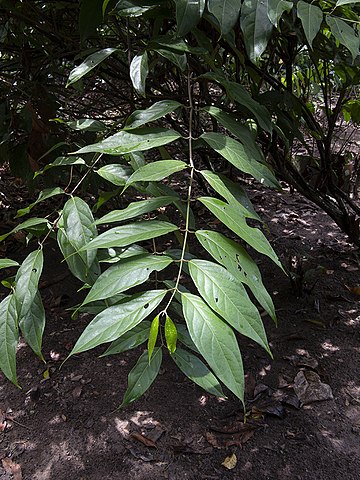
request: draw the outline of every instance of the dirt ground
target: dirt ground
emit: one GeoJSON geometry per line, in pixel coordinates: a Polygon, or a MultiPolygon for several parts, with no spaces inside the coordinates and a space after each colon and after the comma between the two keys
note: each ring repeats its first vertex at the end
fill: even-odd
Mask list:
{"type": "MultiPolygon", "coordinates": [[[[284,264],[295,263],[302,257],[307,282],[303,291],[299,282],[293,283],[263,257],[258,260],[266,285],[273,296],[278,315],[278,328],[265,316],[264,321],[274,356],[273,360],[260,348],[245,338],[240,339],[246,374],[247,422],[243,422],[242,406],[230,394],[228,400],[212,397],[185,378],[166,355],[158,378],[143,398],[122,410],[116,410],[126,389],[127,375],[142,350],[99,359],[102,348],[72,358],[60,369],[60,364],[90,319],[85,316],[74,322],[66,309],[78,301],[77,283],[66,274],[52,243],[48,243],[41,292],[47,311],[47,323],[43,349],[47,366],[38,361],[26,345],[20,344],[18,355],[18,375],[22,390],[15,388],[0,375],[0,480],[96,480],[209,479],[264,480],[268,479],[315,480],[354,480],[360,478],[360,328],[359,294],[352,287],[360,287],[359,251],[352,247],[327,216],[297,194],[271,192],[252,188],[250,193],[255,206],[269,227],[268,236],[284,264]],[[305,382],[309,382],[305,393],[301,389],[305,382]],[[323,395],[327,400],[311,402],[323,395]]],[[[21,244],[12,239],[1,253],[21,259],[27,254],[21,244]]],[[[1,232],[6,228],[2,217],[1,232]]]]}

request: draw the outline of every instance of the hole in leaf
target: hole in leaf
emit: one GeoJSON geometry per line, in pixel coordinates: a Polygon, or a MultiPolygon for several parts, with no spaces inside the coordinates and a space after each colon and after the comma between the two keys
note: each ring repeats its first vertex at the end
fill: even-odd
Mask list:
{"type": "Polygon", "coordinates": [[[215,302],[218,303],[218,297],[215,297],[215,302]]]}
{"type": "Polygon", "coordinates": [[[35,273],[38,271],[36,270],[38,269],[34,268],[33,267],[32,272],[36,272],[35,273]]]}
{"type": "Polygon", "coordinates": [[[149,307],[149,303],[147,303],[144,305],[144,309],[147,309],[149,307]]]}

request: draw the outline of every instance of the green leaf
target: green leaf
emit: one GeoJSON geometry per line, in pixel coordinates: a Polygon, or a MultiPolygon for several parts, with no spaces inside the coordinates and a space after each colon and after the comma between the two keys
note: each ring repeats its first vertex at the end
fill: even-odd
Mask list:
{"type": "Polygon", "coordinates": [[[162,353],[161,348],[157,347],[149,363],[148,358],[148,352],[146,351],[141,355],[133,369],[130,372],[128,376],[128,386],[123,398],[122,402],[119,408],[121,408],[135,401],[145,393],[154,381],[159,372],[162,360],[162,353]]]}
{"type": "Polygon", "coordinates": [[[109,298],[145,282],[153,271],[161,271],[174,261],[169,257],[150,255],[140,255],[142,256],[131,257],[122,261],[118,264],[113,265],[101,274],[87,295],[82,305],[99,300],[109,298]]]}
{"type": "Polygon", "coordinates": [[[87,118],[83,118],[78,120],[66,122],[66,125],[71,129],[77,131],[81,131],[100,132],[106,130],[106,125],[103,123],[97,120],[87,118]]]}
{"type": "Polygon", "coordinates": [[[326,22],[330,28],[332,34],[340,44],[344,45],[351,53],[354,60],[360,53],[360,37],[356,35],[355,30],[351,27],[344,21],[339,18],[330,15],[326,15],[326,22]]]}
{"type": "Polygon", "coordinates": [[[180,37],[184,36],[192,30],[198,23],[202,17],[204,11],[205,5],[205,0],[175,0],[176,6],[176,11],[177,33],[180,37]]]}
{"type": "Polygon", "coordinates": [[[97,174],[108,181],[117,186],[124,186],[130,177],[133,172],[133,168],[127,165],[114,164],[110,164],[102,167],[96,171],[97,174]]]}
{"type": "Polygon", "coordinates": [[[138,222],[112,228],[97,237],[82,248],[82,250],[90,250],[99,248],[122,247],[138,242],[158,237],[174,231],[179,228],[173,224],[167,222],[154,220],[150,220],[148,221],[138,221],[138,222]]]}
{"type": "Polygon", "coordinates": [[[42,301],[39,291],[37,291],[29,310],[25,316],[21,318],[19,325],[26,342],[37,356],[41,359],[44,360],[41,350],[42,348],[42,339],[45,326],[45,312],[42,301]]]}
{"type": "Polygon", "coordinates": [[[62,214],[64,230],[68,241],[74,249],[80,256],[87,267],[89,269],[96,259],[96,250],[85,251],[81,248],[97,236],[97,229],[94,223],[94,219],[90,208],[85,201],[78,197],[71,197],[66,203],[63,209],[63,216],[62,214]]]}
{"type": "Polygon", "coordinates": [[[159,327],[159,315],[157,315],[153,320],[151,324],[149,337],[148,342],[148,354],[149,362],[150,364],[151,359],[156,343],[158,335],[159,327]]]}
{"type": "Polygon", "coordinates": [[[170,196],[162,196],[154,198],[150,198],[146,200],[135,202],[130,203],[125,209],[121,210],[114,210],[99,219],[95,223],[95,225],[99,225],[111,223],[116,222],[121,222],[144,214],[150,212],[174,202],[174,197],[170,196]]]}
{"type": "Polygon", "coordinates": [[[80,5],[79,26],[81,41],[83,41],[96,34],[97,28],[101,24],[103,20],[102,9],[101,1],[97,0],[81,0],[80,5]]]}
{"type": "Polygon", "coordinates": [[[112,13],[114,13],[120,17],[135,17],[140,16],[153,9],[157,6],[155,2],[153,5],[151,1],[147,1],[145,6],[140,5],[142,2],[131,0],[122,0],[118,1],[112,13]]]}
{"type": "Polygon", "coordinates": [[[130,330],[126,332],[118,339],[111,343],[110,347],[99,357],[104,357],[110,355],[122,353],[131,349],[133,349],[145,342],[149,338],[150,330],[150,322],[145,320],[130,330]]]}
{"type": "Polygon", "coordinates": [[[125,125],[124,130],[128,130],[140,127],[147,123],[156,121],[157,119],[161,118],[174,111],[178,108],[182,106],[182,104],[178,102],[170,100],[164,100],[155,103],[148,108],[144,110],[137,110],[132,113],[128,118],[125,125]]]}
{"type": "Polygon", "coordinates": [[[18,225],[9,232],[0,236],[0,242],[1,242],[7,238],[8,236],[21,230],[27,230],[36,227],[40,225],[48,224],[48,220],[44,218],[38,218],[34,217],[27,220],[18,225]]]}
{"type": "Polygon", "coordinates": [[[17,272],[15,279],[16,286],[14,295],[16,302],[18,317],[20,321],[26,316],[30,309],[38,290],[38,284],[43,268],[43,252],[41,248],[30,253],[22,263],[17,272]]]}
{"type": "Polygon", "coordinates": [[[167,347],[171,355],[176,351],[177,345],[176,347],[177,341],[177,330],[175,325],[171,318],[168,316],[166,316],[165,327],[165,336],[167,347]]]}
{"type": "Polygon", "coordinates": [[[201,354],[219,379],[244,403],[244,375],[241,355],[235,335],[231,327],[220,319],[205,303],[202,299],[195,295],[187,293],[182,293],[182,299],[183,311],[189,332],[190,336],[201,354]]]}
{"type": "Polygon", "coordinates": [[[360,3],[360,0],[337,0],[336,5],[336,7],[348,4],[351,4],[360,3]]]}
{"type": "MultiPolygon", "coordinates": [[[[199,353],[199,352],[196,346],[192,340],[190,336],[187,328],[186,325],[180,324],[176,324],[177,333],[177,337],[178,341],[179,341],[189,349],[193,350],[195,353],[199,353]]],[[[180,304],[176,303],[176,304],[173,302],[171,306],[172,309],[175,305],[180,308],[175,310],[177,310],[176,314],[182,318],[183,318],[182,308],[180,304]]]]}
{"type": "Polygon", "coordinates": [[[241,3],[239,0],[208,0],[208,9],[211,14],[216,18],[219,24],[222,35],[226,35],[234,27],[237,21],[239,14],[241,3]]]}
{"type": "Polygon", "coordinates": [[[0,304],[0,369],[9,380],[17,386],[18,386],[16,372],[16,351],[18,340],[18,326],[17,328],[18,321],[16,303],[14,295],[9,295],[2,300],[0,304]]]}
{"type": "Polygon", "coordinates": [[[144,128],[129,132],[125,131],[121,131],[110,137],[98,143],[86,146],[73,153],[103,153],[116,156],[126,154],[131,152],[144,151],[164,145],[174,141],[181,137],[179,133],[172,129],[158,128],[144,128]]]}
{"type": "Polygon", "coordinates": [[[297,4],[297,16],[301,21],[306,38],[310,46],[312,46],[313,41],[320,29],[323,18],[323,11],[317,6],[300,0],[297,4]]]}
{"type": "Polygon", "coordinates": [[[154,49],[154,52],[155,51],[168,60],[172,63],[183,72],[185,71],[187,64],[187,57],[186,53],[176,53],[169,50],[161,49],[154,49]]]}
{"type": "Polygon", "coordinates": [[[177,160],[162,160],[149,163],[138,169],[134,172],[128,180],[126,184],[127,186],[137,182],[150,181],[154,182],[159,181],[169,176],[186,168],[187,164],[184,162],[177,160]]]}
{"type": "Polygon", "coordinates": [[[9,259],[0,259],[0,269],[12,267],[17,266],[19,266],[19,263],[13,260],[9,259]]]}
{"type": "Polygon", "coordinates": [[[96,316],[89,324],[79,338],[69,356],[86,351],[107,342],[111,342],[119,338],[126,332],[132,329],[150,314],[160,303],[166,294],[166,290],[150,290],[139,295],[135,295],[128,300],[116,305],[109,307],[96,316]]]}
{"type": "Polygon", "coordinates": [[[270,169],[265,165],[250,158],[246,152],[242,144],[231,138],[220,133],[204,133],[200,137],[212,148],[237,168],[241,171],[250,174],[261,183],[271,187],[280,188],[279,184],[270,169]]]}
{"type": "Polygon", "coordinates": [[[271,354],[261,317],[257,309],[250,299],[245,289],[241,283],[237,281],[235,277],[223,267],[212,262],[204,260],[193,260],[188,263],[190,274],[198,290],[202,297],[215,312],[222,317],[235,329],[240,333],[252,339],[264,348],[267,352],[271,354]]]}
{"type": "Polygon", "coordinates": [[[285,11],[290,12],[293,7],[293,3],[289,1],[283,0],[267,0],[268,8],[268,17],[275,27],[277,27],[280,19],[283,14],[285,11]]]}
{"type": "Polygon", "coordinates": [[[240,23],[244,36],[245,44],[250,60],[256,63],[266,49],[273,30],[273,25],[268,15],[268,6],[267,1],[251,0],[244,0],[241,8],[240,23]]]}
{"type": "Polygon", "coordinates": [[[34,178],[45,173],[48,170],[55,167],[59,167],[77,165],[86,165],[85,161],[80,157],[66,157],[60,156],[62,157],[57,157],[53,162],[49,163],[41,170],[36,171],[34,175],[34,178]]]}
{"type": "Polygon", "coordinates": [[[110,248],[106,250],[99,250],[97,257],[100,263],[116,263],[123,259],[150,253],[146,249],[138,245],[134,244],[127,247],[121,248],[116,249],[110,248]]]}
{"type": "Polygon", "coordinates": [[[177,347],[177,351],[172,354],[172,357],[179,369],[191,380],[209,393],[218,397],[225,397],[220,384],[215,376],[201,360],[190,352],[177,347]]]}
{"type": "Polygon", "coordinates": [[[261,274],[256,264],[244,248],[232,240],[219,233],[206,230],[198,230],[195,234],[201,244],[215,260],[221,264],[239,281],[249,286],[255,297],[276,323],[276,318],[275,309],[271,298],[262,282],[261,274]]]}
{"type": "Polygon", "coordinates": [[[239,211],[231,205],[217,199],[209,197],[202,197],[198,199],[226,226],[244,240],[252,247],[259,252],[267,256],[277,265],[282,269],[281,263],[265,236],[259,229],[248,226],[245,219],[239,215],[239,211]]]}
{"type": "Polygon", "coordinates": [[[148,56],[145,50],[143,53],[135,56],[131,62],[130,67],[130,77],[134,88],[137,92],[141,96],[145,97],[145,89],[146,79],[148,75],[149,71],[148,62],[148,56]]]}
{"type": "Polygon", "coordinates": [[[40,193],[36,201],[32,203],[25,208],[21,209],[18,210],[15,218],[17,218],[25,215],[29,213],[33,207],[42,201],[43,201],[54,196],[65,193],[63,189],[59,187],[55,187],[55,188],[46,189],[41,192],[40,193]]]}
{"type": "Polygon", "coordinates": [[[118,50],[115,48],[105,48],[87,57],[83,63],[73,69],[70,73],[66,87],[67,87],[81,79],[81,78],[87,74],[103,61],[110,55],[118,50]]]}
{"type": "Polygon", "coordinates": [[[255,219],[261,221],[260,217],[256,213],[251,207],[250,209],[246,206],[249,205],[252,207],[250,201],[241,187],[227,179],[227,177],[207,170],[200,171],[200,173],[216,192],[222,196],[223,196],[226,201],[234,206],[234,208],[238,208],[241,213],[244,217],[255,219]]]}

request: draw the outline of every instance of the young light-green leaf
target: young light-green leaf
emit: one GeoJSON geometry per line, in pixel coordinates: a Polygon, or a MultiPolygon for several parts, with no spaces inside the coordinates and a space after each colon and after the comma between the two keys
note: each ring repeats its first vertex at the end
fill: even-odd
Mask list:
{"type": "Polygon", "coordinates": [[[111,344],[109,347],[100,357],[122,353],[131,349],[133,349],[145,342],[149,338],[151,322],[145,320],[130,330],[126,332],[119,338],[113,342],[111,344]]]}
{"type": "Polygon", "coordinates": [[[212,262],[204,260],[191,260],[188,265],[191,276],[198,290],[202,297],[215,312],[222,317],[235,329],[240,333],[252,339],[259,344],[270,354],[270,351],[264,327],[259,313],[257,309],[250,299],[242,283],[238,282],[234,276],[223,267],[212,262]]]}
{"type": "Polygon", "coordinates": [[[18,386],[16,372],[16,351],[18,340],[18,320],[16,302],[14,295],[9,295],[0,302],[0,369],[9,380],[17,386],[18,386]]]}
{"type": "Polygon", "coordinates": [[[190,336],[201,354],[219,379],[244,403],[244,375],[241,355],[235,335],[230,326],[219,318],[206,304],[201,298],[195,295],[187,293],[182,293],[182,302],[184,317],[186,321],[190,336]]]}
{"type": "Polygon", "coordinates": [[[320,29],[323,18],[323,12],[318,6],[299,0],[297,4],[297,16],[301,21],[306,38],[310,46],[312,46],[313,41],[320,29]]]}
{"type": "Polygon", "coordinates": [[[146,255],[131,257],[120,262],[112,266],[103,272],[96,281],[87,295],[82,305],[85,305],[91,302],[112,297],[127,290],[145,282],[153,271],[161,271],[173,262],[172,258],[164,256],[146,255]]]}
{"type": "Polygon", "coordinates": [[[67,87],[81,79],[81,78],[92,70],[103,61],[110,55],[114,53],[118,49],[114,48],[105,48],[88,56],[81,64],[73,69],[70,73],[66,87],[67,87]]]}
{"type": "Polygon", "coordinates": [[[159,181],[175,173],[185,169],[188,165],[186,163],[178,160],[162,160],[149,163],[141,167],[134,172],[127,181],[126,186],[130,185],[136,182],[150,181],[154,182],[159,181]]]}
{"type": "Polygon", "coordinates": [[[121,408],[133,402],[142,396],[148,389],[154,381],[159,372],[162,360],[162,351],[160,347],[157,347],[150,361],[148,359],[148,352],[146,351],[141,355],[136,364],[130,372],[128,376],[128,386],[123,398],[122,402],[119,408],[121,408]]]}
{"type": "Polygon", "coordinates": [[[126,332],[132,329],[150,314],[160,303],[166,294],[166,290],[150,290],[139,295],[137,294],[123,302],[117,305],[109,307],[96,316],[89,324],[79,338],[69,356],[86,351],[102,344],[113,341],[119,338],[126,332]]]}
{"type": "Polygon", "coordinates": [[[129,130],[140,127],[147,123],[155,121],[160,118],[161,118],[174,111],[178,108],[182,106],[182,104],[176,101],[168,100],[163,100],[153,104],[148,108],[144,110],[137,110],[132,113],[128,118],[125,125],[124,130],[129,130]]]}
{"type": "Polygon", "coordinates": [[[159,315],[157,315],[153,320],[151,324],[149,336],[148,341],[148,353],[149,363],[150,363],[152,355],[153,354],[157,339],[158,335],[159,327],[160,320],[159,322],[159,315]]]}
{"type": "Polygon", "coordinates": [[[220,384],[218,380],[215,376],[201,360],[190,352],[177,347],[177,351],[172,354],[172,357],[179,369],[191,380],[209,393],[218,397],[225,397],[220,384]]]}
{"type": "Polygon", "coordinates": [[[166,317],[165,324],[165,336],[167,347],[171,355],[176,351],[177,345],[177,329],[174,323],[171,318],[167,315],[166,317]]]}
{"type": "Polygon", "coordinates": [[[143,53],[135,56],[131,62],[130,67],[130,77],[134,88],[141,96],[145,97],[145,93],[146,79],[148,75],[149,71],[148,60],[148,56],[145,50],[143,53]]]}
{"type": "Polygon", "coordinates": [[[25,316],[20,320],[19,325],[26,342],[37,356],[42,360],[44,360],[42,353],[42,342],[43,334],[45,326],[45,312],[42,301],[39,291],[37,291],[29,310],[25,316]]]}

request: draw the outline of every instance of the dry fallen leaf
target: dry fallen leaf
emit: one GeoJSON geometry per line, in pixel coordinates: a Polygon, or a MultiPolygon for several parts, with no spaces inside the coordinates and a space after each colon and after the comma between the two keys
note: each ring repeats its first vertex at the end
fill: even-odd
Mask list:
{"type": "Polygon", "coordinates": [[[225,459],[222,463],[223,466],[229,470],[234,469],[237,463],[237,458],[235,454],[233,452],[233,454],[225,458],[225,459]]]}
{"type": "Polygon", "coordinates": [[[154,448],[157,448],[155,442],[138,432],[135,432],[130,435],[133,439],[134,439],[142,443],[146,446],[154,448]]]}
{"type": "Polygon", "coordinates": [[[20,465],[12,461],[10,458],[7,457],[2,459],[2,465],[6,473],[10,474],[13,476],[13,480],[22,480],[22,473],[20,465]]]}
{"type": "Polygon", "coordinates": [[[305,370],[303,371],[299,371],[294,380],[294,390],[301,403],[304,405],[319,401],[321,401],[333,399],[333,396],[331,388],[328,384],[322,383],[318,374],[313,371],[305,370]]]}
{"type": "Polygon", "coordinates": [[[345,284],[345,287],[352,293],[357,294],[355,295],[360,295],[360,286],[351,287],[345,284]]]}

